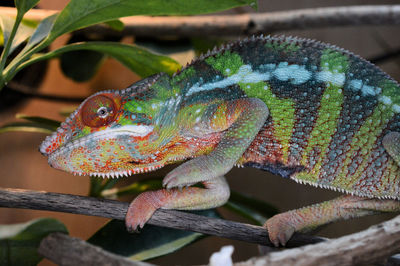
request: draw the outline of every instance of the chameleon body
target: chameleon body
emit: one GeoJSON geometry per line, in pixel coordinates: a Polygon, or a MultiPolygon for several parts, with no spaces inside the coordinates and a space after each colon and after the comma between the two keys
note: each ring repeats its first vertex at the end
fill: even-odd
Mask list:
{"type": "Polygon", "coordinates": [[[141,228],[157,208],[190,209],[210,208],[221,205],[229,198],[229,189],[223,176],[235,165],[256,167],[302,183],[340,191],[349,194],[334,200],[277,215],[265,222],[274,245],[285,244],[294,231],[303,231],[337,220],[361,216],[381,211],[400,211],[400,169],[400,93],[398,84],[374,65],[343,49],[316,41],[291,37],[265,37],[261,36],[231,43],[202,56],[171,77],[161,73],[145,79],[124,90],[99,92],[85,100],[81,105],[40,147],[40,151],[47,156],[51,166],[76,174],[113,177],[150,171],[178,161],[189,159],[166,176],[163,182],[166,189],[142,193],[131,204],[125,221],[129,229],[141,228]],[[189,186],[199,182],[204,183],[203,188],[189,186]]]}

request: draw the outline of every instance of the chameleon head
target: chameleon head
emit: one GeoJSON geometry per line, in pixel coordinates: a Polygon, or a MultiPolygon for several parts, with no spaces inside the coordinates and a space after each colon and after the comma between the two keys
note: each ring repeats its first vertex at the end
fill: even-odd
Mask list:
{"type": "Polygon", "coordinates": [[[109,177],[119,176],[148,171],[162,167],[162,163],[152,153],[147,145],[155,135],[151,121],[151,115],[146,116],[143,112],[139,114],[140,106],[140,101],[135,102],[135,110],[126,107],[127,102],[131,105],[135,98],[130,91],[104,91],[87,98],[55,132],[44,140],[40,147],[40,152],[48,157],[48,162],[52,167],[76,174],[109,177]]]}

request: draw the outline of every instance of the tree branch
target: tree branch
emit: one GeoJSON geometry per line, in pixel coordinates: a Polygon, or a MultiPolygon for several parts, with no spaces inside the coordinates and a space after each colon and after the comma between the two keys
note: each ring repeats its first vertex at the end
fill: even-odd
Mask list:
{"type": "MultiPolygon", "coordinates": [[[[103,217],[121,220],[125,220],[125,215],[129,204],[125,202],[65,194],[17,189],[0,189],[0,207],[19,208],[54,211],[103,217]]],[[[267,232],[265,228],[258,226],[202,216],[189,213],[171,210],[165,210],[159,209],[152,217],[148,223],[153,225],[190,231],[253,243],[272,246],[269,240],[267,232]]],[[[287,244],[287,247],[295,247],[307,244],[320,242],[324,240],[323,238],[299,234],[295,234],[287,244]]]]}
{"type": "Polygon", "coordinates": [[[235,264],[235,266],[266,265],[270,266],[291,265],[296,264],[296,266],[318,266],[322,265],[326,266],[367,265],[371,265],[376,262],[381,262],[393,254],[400,251],[400,215],[393,219],[372,227],[366,230],[339,238],[308,246],[271,253],[266,256],[251,259],[245,262],[235,264]]]}
{"type": "Polygon", "coordinates": [[[42,240],[38,249],[39,254],[59,265],[65,266],[88,265],[104,265],[127,266],[149,266],[154,265],[148,263],[133,261],[124,257],[108,252],[101,248],[88,243],[78,238],[71,237],[61,233],[52,233],[42,240]]]}
{"type": "MultiPolygon", "coordinates": [[[[247,35],[287,30],[345,26],[378,25],[400,25],[400,5],[363,5],[359,6],[327,7],[321,8],[302,9],[286,11],[229,15],[192,16],[172,17],[160,17],[138,16],[121,18],[125,25],[124,31],[119,32],[115,31],[104,25],[97,25],[83,29],[83,31],[105,35],[122,35],[149,36],[183,36],[187,37],[202,36],[209,36],[216,37],[238,35],[247,35]]],[[[40,20],[57,12],[53,10],[42,10],[30,10],[25,17],[31,19],[40,20]]],[[[15,9],[11,8],[1,7],[0,13],[12,15],[16,15],[15,9]]]]}
{"type": "MultiPolygon", "coordinates": [[[[265,265],[271,266],[290,265],[294,264],[302,266],[313,266],[328,265],[332,266],[363,265],[377,263],[380,265],[398,265],[398,260],[394,257],[388,259],[387,263],[381,264],[387,257],[400,250],[400,230],[399,226],[400,220],[400,216],[395,217],[397,218],[372,227],[364,231],[321,243],[313,245],[270,253],[266,256],[259,257],[255,257],[243,262],[235,263],[234,266],[242,266],[265,265]]],[[[75,238],[59,233],[53,233],[43,239],[38,250],[40,254],[56,263],[60,265],[96,265],[101,264],[131,266],[150,266],[150,264],[139,262],[134,262],[123,257],[109,252],[79,239],[75,238]]]]}
{"type": "MultiPolygon", "coordinates": [[[[250,261],[234,264],[238,266],[255,265],[290,265],[295,261],[297,265],[357,265],[370,263],[381,260],[400,250],[400,215],[396,218],[358,233],[327,241],[325,239],[296,233],[288,243],[286,247],[294,247],[314,243],[319,244],[271,253],[266,256],[250,259],[250,261]]],[[[89,197],[64,194],[14,189],[0,189],[0,207],[24,208],[65,212],[118,219],[123,220],[128,207],[128,203],[111,200],[99,199],[89,197]]],[[[267,236],[267,231],[262,227],[196,215],[190,213],[168,210],[158,210],[150,220],[149,224],[191,231],[260,244],[271,245],[267,236]]],[[[71,250],[70,243],[76,243],[78,250],[85,251],[88,247],[90,256],[109,256],[107,252],[89,245],[83,246],[72,239],[61,239],[63,245],[57,252],[55,246],[60,246],[60,237],[51,235],[41,246],[41,253],[50,259],[63,265],[73,255],[73,260],[78,258],[80,253],[76,253],[71,251],[64,253],[65,250],[71,250]],[[58,245],[53,245],[53,241],[57,241],[58,245]],[[58,257],[59,252],[65,255],[58,257]]],[[[119,263],[125,263],[120,257],[112,255],[107,260],[115,260],[119,263]]],[[[90,257],[81,259],[92,259],[90,257]]]]}

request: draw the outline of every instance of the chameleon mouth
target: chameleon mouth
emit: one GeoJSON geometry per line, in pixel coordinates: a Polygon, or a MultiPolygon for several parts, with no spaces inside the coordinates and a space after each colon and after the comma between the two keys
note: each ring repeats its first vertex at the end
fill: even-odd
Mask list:
{"type": "Polygon", "coordinates": [[[163,167],[164,167],[163,163],[158,165],[154,165],[141,168],[136,168],[128,170],[115,172],[105,172],[107,173],[99,172],[85,173],[79,172],[75,172],[72,174],[77,175],[87,175],[95,177],[110,178],[112,178],[127,177],[131,175],[149,172],[154,171],[163,167]]]}
{"type": "Polygon", "coordinates": [[[52,152],[48,154],[48,162],[52,167],[69,172],[75,175],[86,175],[112,178],[153,171],[164,166],[164,163],[155,156],[142,154],[136,148],[136,144],[135,140],[138,136],[144,138],[151,133],[151,128],[125,126],[109,130],[106,132],[100,131],[65,143],[52,152]]]}
{"type": "Polygon", "coordinates": [[[49,156],[53,153],[60,149],[66,141],[70,137],[70,133],[66,128],[66,123],[63,123],[57,130],[50,135],[46,137],[39,147],[39,150],[41,154],[45,156],[49,156]]]}

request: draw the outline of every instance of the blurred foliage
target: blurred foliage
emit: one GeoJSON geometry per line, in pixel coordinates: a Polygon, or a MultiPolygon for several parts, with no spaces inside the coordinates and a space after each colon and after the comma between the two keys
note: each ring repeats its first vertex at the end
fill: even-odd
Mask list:
{"type": "Polygon", "coordinates": [[[0,225],[0,265],[37,265],[42,258],[42,256],[38,254],[37,249],[42,239],[51,233],[58,232],[69,234],[66,228],[61,222],[51,218],[43,218],[39,219],[33,220],[26,223],[6,225],[0,225]]]}
{"type": "MultiPolygon", "coordinates": [[[[146,225],[139,233],[127,233],[124,221],[113,220],[109,222],[93,235],[88,241],[89,242],[111,252],[128,257],[134,260],[146,260],[150,259],[171,253],[204,237],[204,234],[150,225],[146,225]]],[[[196,211],[191,212],[196,214],[216,218],[221,218],[216,211],[211,209],[212,210],[196,211]]]]}
{"type": "MultiPolygon", "coordinates": [[[[46,48],[59,36],[95,24],[104,23],[115,30],[121,31],[125,27],[119,18],[134,15],[186,15],[203,14],[220,11],[239,6],[248,5],[256,7],[256,0],[223,0],[219,1],[209,0],[173,0],[169,1],[159,0],[140,1],[136,0],[113,0],[110,6],[110,0],[71,0],[60,13],[48,17],[39,22],[24,19],[24,14],[36,5],[40,0],[14,0],[18,12],[16,17],[0,16],[0,45],[4,46],[0,59],[0,90],[22,70],[32,64],[52,58],[60,58],[62,70],[66,76],[76,81],[86,81],[92,77],[107,56],[113,57],[134,72],[143,77],[162,72],[172,74],[181,67],[179,63],[164,55],[176,51],[194,48],[197,53],[204,52],[219,43],[217,41],[191,40],[174,45],[174,51],[166,45],[155,45],[147,41],[142,41],[142,46],[120,43],[120,39],[105,40],[100,36],[82,36],[78,34],[72,34],[67,44],[53,51],[47,51],[46,48]]],[[[90,238],[89,241],[110,251],[138,260],[148,259],[170,253],[203,237],[201,234],[146,225],[140,234],[127,234],[123,221],[111,221],[90,238]]],[[[63,224],[51,219],[39,219],[21,225],[0,226],[0,243],[4,248],[0,254],[2,265],[34,265],[41,259],[36,253],[37,245],[44,236],[51,232],[67,232],[63,224]]],[[[115,187],[118,179],[91,178],[90,196],[116,198],[126,195],[136,195],[144,191],[162,188],[160,179],[140,181],[125,187],[115,187]]],[[[234,192],[226,207],[256,223],[261,223],[264,218],[274,214],[277,210],[265,203],[239,193],[234,192]]],[[[0,133],[14,131],[37,132],[49,134],[59,126],[60,122],[44,118],[19,114],[15,117],[24,121],[9,123],[0,127],[0,133]]],[[[220,217],[214,209],[197,213],[213,217],[220,217]]],[[[66,114],[72,110],[64,110],[66,114]]]]}

